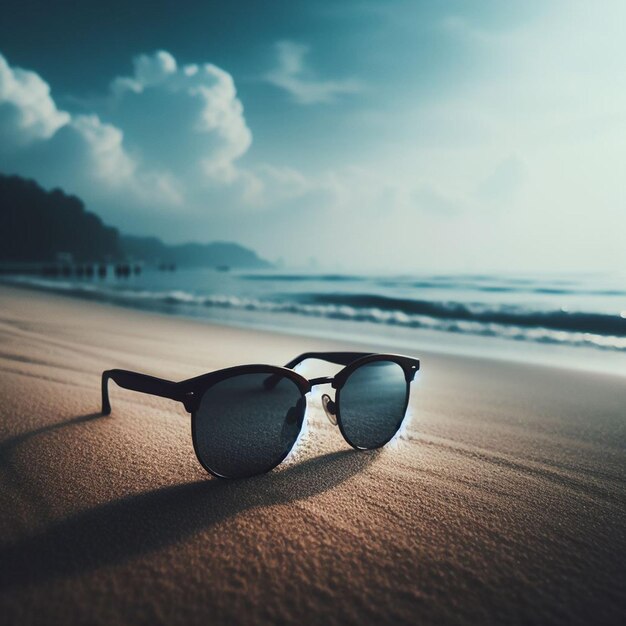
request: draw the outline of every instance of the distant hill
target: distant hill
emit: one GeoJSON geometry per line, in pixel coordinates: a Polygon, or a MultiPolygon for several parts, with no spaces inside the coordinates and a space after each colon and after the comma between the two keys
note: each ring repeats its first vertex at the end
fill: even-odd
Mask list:
{"type": "Polygon", "coordinates": [[[67,195],[58,189],[49,192],[41,188],[36,182],[15,176],[0,175],[0,260],[16,262],[41,261],[53,261],[58,253],[71,253],[77,262],[117,259],[123,256],[117,229],[106,226],[98,216],[85,210],[83,202],[75,196],[67,195]]]}
{"type": "Polygon", "coordinates": [[[75,196],[68,195],[58,188],[47,192],[34,181],[0,174],[0,262],[47,262],[56,260],[58,253],[71,254],[76,262],[97,262],[130,260],[151,263],[173,263],[179,266],[220,266],[258,268],[270,267],[269,263],[258,257],[254,251],[234,243],[222,242],[169,245],[154,237],[141,237],[121,235],[117,229],[104,224],[98,216],[86,210],[83,202],[75,196]]]}
{"type": "Polygon", "coordinates": [[[238,244],[226,242],[215,242],[206,244],[190,243],[175,245],[167,245],[157,238],[153,237],[140,237],[124,235],[120,239],[122,247],[127,256],[135,260],[143,260],[151,263],[172,262],[181,267],[211,267],[220,266],[258,268],[270,267],[269,263],[258,257],[255,252],[238,244]]]}

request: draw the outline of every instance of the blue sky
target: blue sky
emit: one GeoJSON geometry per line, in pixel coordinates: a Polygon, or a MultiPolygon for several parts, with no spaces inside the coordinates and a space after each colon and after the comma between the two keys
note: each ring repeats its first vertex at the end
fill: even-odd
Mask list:
{"type": "Polygon", "coordinates": [[[457,2],[328,2],[136,3],[6,3],[0,32],[0,171],[34,177],[46,187],[59,186],[82,197],[89,208],[126,232],[158,235],[168,241],[231,239],[249,245],[268,258],[296,266],[315,258],[322,268],[394,271],[606,271],[626,267],[626,190],[623,173],[626,145],[626,93],[622,66],[626,51],[626,10],[622,2],[457,2]]]}

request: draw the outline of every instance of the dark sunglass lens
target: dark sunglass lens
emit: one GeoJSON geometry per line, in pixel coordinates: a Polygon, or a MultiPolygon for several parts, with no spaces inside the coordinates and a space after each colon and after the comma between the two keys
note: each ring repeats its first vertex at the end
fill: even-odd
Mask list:
{"type": "Polygon", "coordinates": [[[256,373],[234,376],[216,384],[204,393],[194,419],[194,437],[197,453],[202,463],[214,473],[224,477],[235,478],[250,476],[268,471],[280,463],[287,455],[296,441],[301,429],[305,408],[305,399],[298,387],[291,379],[282,376],[275,378],[276,384],[268,389],[264,384],[270,373],[256,373]]]}
{"type": "Polygon", "coordinates": [[[338,393],[339,414],[342,430],[349,443],[358,448],[370,449],[382,446],[392,438],[400,427],[405,415],[409,388],[404,371],[400,365],[391,361],[374,361],[365,364],[354,370],[338,393]]]}

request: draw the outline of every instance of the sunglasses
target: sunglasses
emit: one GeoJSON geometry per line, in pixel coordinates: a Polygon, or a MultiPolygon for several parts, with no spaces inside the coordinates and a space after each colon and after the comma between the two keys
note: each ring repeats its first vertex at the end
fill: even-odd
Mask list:
{"type": "Polygon", "coordinates": [[[314,386],[328,384],[336,391],[334,400],[327,394],[322,394],[322,404],[329,421],[338,426],[345,440],[356,450],[378,449],[388,443],[399,430],[407,412],[411,383],[420,366],[419,359],[398,355],[344,352],[308,352],[295,358],[283,367],[267,365],[245,365],[224,369],[179,382],[173,382],[143,374],[117,369],[104,371],[102,375],[102,414],[110,414],[111,408],[108,393],[109,378],[126,389],[180,401],[191,415],[192,436],[195,453],[201,465],[210,473],[221,478],[244,478],[270,471],[280,464],[292,450],[302,430],[306,407],[306,396],[314,386]],[[296,366],[309,358],[346,366],[333,377],[320,377],[309,380],[293,370],[296,366]]]}

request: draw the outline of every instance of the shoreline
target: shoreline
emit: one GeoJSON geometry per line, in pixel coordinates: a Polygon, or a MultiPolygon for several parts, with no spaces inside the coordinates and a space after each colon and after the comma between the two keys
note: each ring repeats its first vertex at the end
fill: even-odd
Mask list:
{"type": "MultiPolygon", "coordinates": [[[[412,392],[409,424],[403,436],[378,453],[354,452],[325,418],[317,394],[307,398],[307,432],[293,457],[270,474],[240,481],[222,481],[209,477],[193,455],[188,416],[178,403],[111,386],[112,415],[99,415],[101,370],[120,366],[177,381],[222,367],[252,362],[282,364],[304,351],[350,349],[354,344],[225,326],[0,286],[0,611],[9,623],[33,624],[42,622],[122,624],[289,623],[471,624],[476,623],[619,623],[626,606],[625,523],[626,515],[626,387],[619,376],[421,352],[423,370],[412,392]]],[[[304,369],[304,376],[315,376],[319,366],[304,369]]]]}
{"type": "Polygon", "coordinates": [[[93,303],[119,310],[136,311],[149,315],[195,322],[211,326],[273,333],[313,341],[326,340],[379,351],[396,352],[400,350],[416,351],[438,357],[443,356],[475,359],[603,374],[626,378],[626,353],[600,348],[578,347],[456,333],[415,328],[408,329],[391,325],[383,328],[366,322],[350,322],[343,320],[308,317],[285,313],[262,314],[257,311],[253,313],[228,309],[230,319],[225,319],[224,311],[202,315],[176,310],[159,310],[152,306],[142,306],[138,303],[114,302],[95,297],[64,292],[50,288],[0,280],[0,298],[3,289],[23,290],[55,297],[68,298],[77,303],[93,303]]]}

